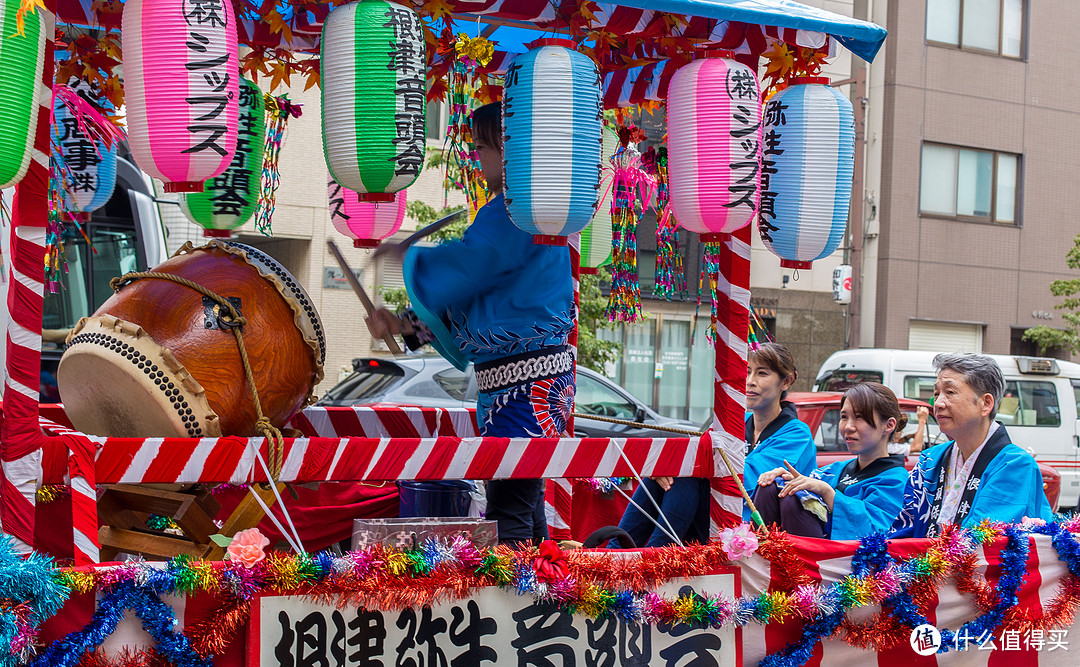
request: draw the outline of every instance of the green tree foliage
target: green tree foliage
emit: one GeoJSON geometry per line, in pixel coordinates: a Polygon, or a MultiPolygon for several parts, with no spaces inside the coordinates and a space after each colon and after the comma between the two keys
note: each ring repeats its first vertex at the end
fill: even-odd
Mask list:
{"type": "MultiPolygon", "coordinates": [[[[1059,297],[1067,297],[1054,308],[1064,311],[1062,317],[1064,328],[1056,328],[1040,325],[1027,329],[1023,336],[1024,340],[1035,342],[1038,346],[1041,354],[1052,348],[1057,348],[1076,353],[1080,352],[1080,278],[1056,280],[1051,283],[1050,290],[1053,295],[1059,297]]],[[[1066,264],[1071,269],[1080,269],[1080,236],[1076,236],[1073,246],[1066,255],[1066,264]]]]}

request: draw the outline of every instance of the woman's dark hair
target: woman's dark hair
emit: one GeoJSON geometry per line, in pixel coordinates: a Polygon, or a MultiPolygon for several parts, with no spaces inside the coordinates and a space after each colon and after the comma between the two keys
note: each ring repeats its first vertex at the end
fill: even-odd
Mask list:
{"type": "Polygon", "coordinates": [[[878,416],[886,421],[890,418],[895,418],[897,423],[894,433],[900,433],[907,422],[907,416],[901,412],[897,399],[893,391],[880,383],[872,382],[862,382],[847,390],[841,399],[840,408],[842,409],[846,402],[850,402],[856,414],[860,416],[872,427],[876,427],[878,416]]]}
{"type": "MultiPolygon", "coordinates": [[[[797,380],[797,371],[793,357],[786,347],[777,343],[763,343],[756,349],[750,351],[748,355],[748,363],[756,363],[767,367],[778,374],[782,379],[789,376],[797,380]]],[[[782,399],[787,396],[786,390],[781,395],[782,399]]]]}
{"type": "Polygon", "coordinates": [[[502,118],[502,102],[494,102],[479,107],[473,111],[471,119],[474,142],[478,139],[484,144],[497,149],[501,152],[503,143],[502,118]]]}

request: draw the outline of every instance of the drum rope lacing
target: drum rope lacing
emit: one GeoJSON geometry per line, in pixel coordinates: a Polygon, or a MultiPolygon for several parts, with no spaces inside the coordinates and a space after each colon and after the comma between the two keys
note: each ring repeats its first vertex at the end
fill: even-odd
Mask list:
{"type": "Polygon", "coordinates": [[[116,292],[136,280],[147,278],[168,280],[190,288],[210,299],[220,306],[222,311],[218,316],[219,321],[232,331],[237,342],[245,375],[251,390],[257,416],[256,431],[265,437],[269,444],[269,464],[271,476],[270,483],[275,483],[280,475],[283,464],[284,443],[282,434],[263,413],[243,339],[241,328],[248,322],[228,300],[205,287],[188,279],[169,273],[150,271],[144,272],[131,272],[111,279],[110,287],[116,292]]]}

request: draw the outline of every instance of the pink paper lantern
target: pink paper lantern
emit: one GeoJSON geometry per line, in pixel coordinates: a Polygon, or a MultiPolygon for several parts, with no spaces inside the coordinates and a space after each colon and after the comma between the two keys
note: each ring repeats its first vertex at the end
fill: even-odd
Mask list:
{"type": "Polygon", "coordinates": [[[393,194],[393,202],[379,202],[361,201],[359,193],[342,186],[328,176],[328,197],[331,221],[337,230],[353,240],[354,247],[363,248],[372,248],[378,246],[382,240],[391,236],[400,228],[404,218],[406,206],[406,190],[400,190],[393,194]]]}
{"type": "Polygon", "coordinates": [[[668,93],[668,137],[670,200],[675,217],[682,227],[701,234],[703,241],[715,241],[715,235],[730,233],[747,225],[757,216],[760,200],[761,118],[760,87],[754,70],[726,57],[708,57],[693,61],[679,69],[672,77],[668,93]]]}
{"type": "Polygon", "coordinates": [[[232,3],[227,0],[128,0],[124,5],[122,25],[122,45],[126,100],[126,118],[131,152],[140,168],[163,181],[167,192],[202,192],[203,182],[223,173],[233,159],[237,138],[239,91],[239,69],[237,45],[237,29],[232,3]]]}

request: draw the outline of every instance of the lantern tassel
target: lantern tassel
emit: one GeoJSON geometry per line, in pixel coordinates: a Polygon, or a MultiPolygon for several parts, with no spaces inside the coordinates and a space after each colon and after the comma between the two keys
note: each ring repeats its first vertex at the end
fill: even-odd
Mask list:
{"type": "MultiPolygon", "coordinates": [[[[702,269],[699,280],[697,300],[694,317],[694,331],[696,332],[702,296],[702,289],[706,278],[708,279],[711,304],[710,324],[706,329],[706,338],[710,345],[715,345],[719,298],[718,291],[720,269],[719,262],[721,243],[704,243],[704,250],[702,264],[702,269]]],[[[692,335],[691,346],[695,342],[692,335]]]]}
{"type": "Polygon", "coordinates": [[[287,95],[275,96],[266,93],[264,97],[267,129],[260,187],[260,195],[255,214],[256,229],[265,236],[272,236],[272,221],[276,200],[276,191],[280,184],[280,174],[279,165],[280,153],[289,118],[302,116],[302,105],[290,101],[287,95]]]}
{"type": "Polygon", "coordinates": [[[614,156],[612,220],[612,283],[606,314],[610,321],[634,323],[645,319],[640,298],[640,287],[637,263],[636,231],[642,213],[654,201],[657,191],[657,182],[655,177],[647,173],[643,167],[640,153],[630,147],[626,147],[614,156]]]}

